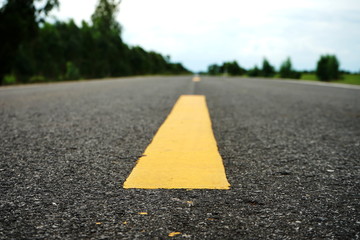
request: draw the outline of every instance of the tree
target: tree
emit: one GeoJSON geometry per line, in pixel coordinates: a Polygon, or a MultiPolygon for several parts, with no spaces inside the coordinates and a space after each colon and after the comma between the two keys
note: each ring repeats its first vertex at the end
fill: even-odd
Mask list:
{"type": "Polygon", "coordinates": [[[230,75],[235,76],[243,75],[245,72],[245,70],[239,66],[239,65],[236,60],[232,62],[227,62],[223,63],[222,67],[223,71],[223,73],[226,73],[230,75]]]}
{"type": "Polygon", "coordinates": [[[58,6],[58,0],[8,0],[0,10],[0,30],[1,34],[0,43],[0,82],[2,82],[4,75],[10,73],[12,70],[16,56],[21,45],[32,40],[37,36],[38,30],[38,23],[44,19],[42,18],[49,13],[53,7],[58,6]],[[43,6],[36,9],[34,2],[38,2],[37,6],[43,6]]]}
{"type": "Polygon", "coordinates": [[[274,68],[269,62],[266,58],[264,58],[262,67],[261,74],[264,77],[273,77],[275,74],[275,70],[274,68]]]}
{"type": "Polygon", "coordinates": [[[98,4],[95,11],[91,17],[93,24],[93,26],[103,34],[110,34],[112,33],[118,35],[120,38],[121,29],[120,25],[116,20],[116,15],[121,1],[113,0],[99,0],[98,4]]]}
{"type": "Polygon", "coordinates": [[[252,77],[256,77],[261,76],[261,70],[257,67],[259,66],[255,65],[254,68],[249,70],[248,72],[248,76],[252,77]]]}
{"type": "Polygon", "coordinates": [[[280,73],[280,78],[290,78],[299,79],[301,76],[302,75],[294,70],[293,71],[292,64],[290,58],[287,58],[282,64],[280,68],[279,75],[280,73]]]}
{"type": "Polygon", "coordinates": [[[221,73],[221,69],[220,69],[221,67],[220,66],[216,64],[211,64],[213,65],[208,66],[208,74],[211,75],[217,75],[221,73]]]}
{"type": "Polygon", "coordinates": [[[89,24],[83,21],[81,26],[77,26],[74,21],[49,23],[45,21],[45,16],[57,2],[57,0],[8,0],[7,4],[0,9],[0,30],[5,34],[0,37],[0,62],[0,77],[3,83],[50,81],[85,78],[96,78],[126,76],[134,74],[180,74],[190,72],[179,63],[171,63],[170,58],[155,52],[148,52],[139,47],[130,47],[122,41],[120,24],[115,20],[120,1],[110,0],[100,0],[92,17],[93,24],[89,24]],[[36,8],[34,2],[37,2],[36,8]]]}
{"type": "Polygon", "coordinates": [[[211,75],[228,74],[232,76],[237,76],[242,75],[247,71],[238,65],[237,61],[233,61],[231,62],[225,62],[221,65],[213,64],[209,66],[208,67],[208,74],[211,75]]]}
{"type": "Polygon", "coordinates": [[[173,74],[188,74],[191,72],[185,68],[181,63],[171,63],[170,66],[170,70],[169,72],[173,74]]]}
{"type": "Polygon", "coordinates": [[[67,62],[66,65],[66,70],[65,79],[68,80],[76,80],[80,79],[81,76],[80,75],[79,69],[71,62],[67,62]]]}
{"type": "Polygon", "coordinates": [[[339,79],[340,75],[339,68],[340,64],[335,55],[322,55],[317,63],[316,76],[322,81],[327,81],[339,79]]]}

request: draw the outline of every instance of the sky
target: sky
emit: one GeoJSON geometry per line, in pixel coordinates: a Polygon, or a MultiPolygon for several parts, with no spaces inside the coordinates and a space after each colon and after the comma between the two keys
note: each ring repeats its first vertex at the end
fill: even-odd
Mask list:
{"type": "MultiPolygon", "coordinates": [[[[277,69],[287,57],[291,58],[294,67],[299,70],[314,70],[320,55],[334,54],[339,58],[341,69],[360,72],[360,0],[220,0],[122,0],[119,13],[117,18],[123,28],[122,37],[125,42],[131,46],[139,45],[147,50],[152,50],[165,55],[170,55],[173,62],[181,62],[184,66],[193,71],[206,71],[210,64],[236,60],[242,67],[251,68],[256,65],[260,66],[264,58],[267,58],[277,69]]],[[[89,22],[98,0],[60,0],[60,9],[52,12],[55,17],[61,20],[74,19],[76,23],[80,24],[82,20],[89,22]]]]}

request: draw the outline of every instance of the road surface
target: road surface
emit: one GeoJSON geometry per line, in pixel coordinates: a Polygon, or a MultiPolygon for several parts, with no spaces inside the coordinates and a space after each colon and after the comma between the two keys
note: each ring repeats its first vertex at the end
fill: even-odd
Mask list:
{"type": "Polygon", "coordinates": [[[304,84],[275,80],[203,77],[201,81],[193,82],[190,77],[144,77],[107,80],[7,87],[0,89],[0,180],[0,239],[360,239],[360,89],[304,84]],[[205,95],[214,133],[230,185],[230,190],[150,189],[124,189],[123,184],[179,97],[185,94],[205,95]]]}

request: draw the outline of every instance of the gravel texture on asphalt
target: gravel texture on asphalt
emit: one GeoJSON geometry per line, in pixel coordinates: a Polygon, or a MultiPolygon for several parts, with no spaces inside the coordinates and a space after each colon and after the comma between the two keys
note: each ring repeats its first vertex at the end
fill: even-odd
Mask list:
{"type": "Polygon", "coordinates": [[[0,88],[0,214],[0,239],[247,239],[360,239],[360,90],[299,84],[292,82],[257,79],[203,77],[201,82],[193,83],[190,77],[144,77],[82,82],[73,82],[0,88]],[[181,94],[206,94],[214,131],[230,184],[231,190],[125,190],[121,186],[181,94]]]}

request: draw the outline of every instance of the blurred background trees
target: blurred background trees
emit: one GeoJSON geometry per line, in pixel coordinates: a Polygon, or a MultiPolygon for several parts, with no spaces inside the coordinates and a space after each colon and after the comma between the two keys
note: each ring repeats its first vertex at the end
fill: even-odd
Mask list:
{"type": "Polygon", "coordinates": [[[280,78],[288,78],[299,79],[301,77],[301,73],[294,70],[292,66],[291,59],[289,58],[287,58],[282,64],[280,68],[279,73],[280,78]]]}
{"type": "Polygon", "coordinates": [[[237,62],[238,61],[232,61],[228,62],[225,62],[221,65],[213,64],[208,67],[208,74],[211,75],[219,75],[221,74],[233,76],[240,76],[246,73],[246,70],[240,66],[237,62]]]}
{"type": "Polygon", "coordinates": [[[209,65],[206,74],[214,76],[223,75],[256,77],[273,78],[300,79],[314,81],[318,80],[323,81],[334,81],[353,84],[360,84],[360,73],[352,73],[348,71],[340,70],[340,63],[335,55],[322,55],[318,61],[314,70],[307,71],[309,70],[298,71],[294,69],[290,57],[284,60],[280,66],[279,70],[277,72],[275,67],[270,63],[268,59],[264,58],[259,68],[257,64],[248,70],[240,66],[237,61],[227,62],[220,64],[215,64],[209,65]]]}
{"type": "Polygon", "coordinates": [[[23,72],[31,72],[33,66],[25,64],[28,60],[29,56],[25,56],[28,50],[23,46],[34,41],[38,35],[39,29],[39,22],[43,21],[43,17],[47,15],[51,10],[54,7],[58,6],[58,0],[49,0],[45,1],[37,0],[39,6],[43,6],[36,8],[33,0],[8,0],[0,10],[0,30],[1,34],[0,41],[0,81],[2,81],[6,74],[10,74],[16,64],[20,69],[19,70],[23,72]]]}
{"type": "Polygon", "coordinates": [[[208,74],[211,75],[222,75],[239,76],[247,74],[248,76],[253,77],[273,77],[276,73],[275,69],[269,62],[266,58],[263,61],[262,67],[260,70],[256,65],[253,69],[247,70],[243,68],[235,61],[229,62],[225,62],[221,65],[213,64],[208,67],[208,74]]]}
{"type": "Polygon", "coordinates": [[[223,72],[227,73],[229,75],[234,76],[238,76],[242,75],[247,71],[238,65],[237,61],[233,61],[231,62],[227,62],[223,63],[222,70],[223,68],[223,72]]]}
{"type": "Polygon", "coordinates": [[[336,80],[340,78],[340,72],[339,68],[340,64],[335,55],[322,55],[317,63],[316,74],[319,80],[324,81],[336,80]]]}
{"type": "Polygon", "coordinates": [[[148,52],[139,47],[130,47],[121,40],[121,26],[116,20],[120,2],[116,0],[100,0],[91,18],[92,23],[82,22],[81,26],[77,26],[74,21],[49,23],[45,21],[46,15],[55,7],[59,5],[58,0],[7,0],[0,10],[0,31],[2,35],[0,39],[0,78],[1,84],[65,80],[74,80],[84,78],[96,78],[151,74],[182,74],[190,72],[179,63],[170,63],[169,58],[154,52],[148,52]]]}
{"type": "Polygon", "coordinates": [[[255,65],[254,68],[250,69],[248,72],[248,76],[253,77],[258,77],[262,75],[261,72],[261,70],[257,67],[259,66],[255,65]]]}
{"type": "Polygon", "coordinates": [[[261,75],[261,76],[266,77],[273,77],[276,73],[275,69],[269,62],[266,58],[264,58],[262,66],[261,75]]]}
{"type": "Polygon", "coordinates": [[[221,71],[221,66],[220,66],[216,64],[213,64],[208,66],[208,72],[206,72],[210,75],[215,76],[223,73],[221,71]]]}

